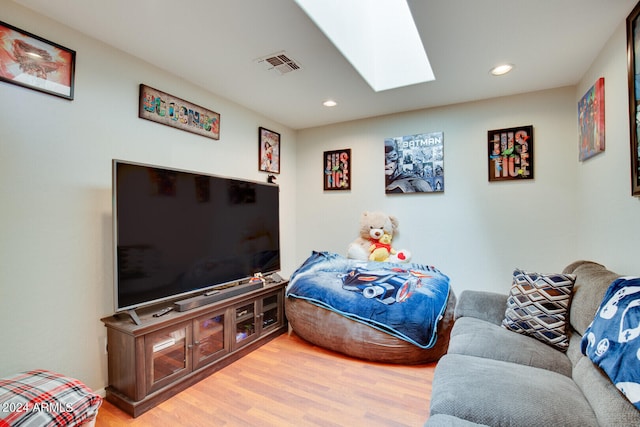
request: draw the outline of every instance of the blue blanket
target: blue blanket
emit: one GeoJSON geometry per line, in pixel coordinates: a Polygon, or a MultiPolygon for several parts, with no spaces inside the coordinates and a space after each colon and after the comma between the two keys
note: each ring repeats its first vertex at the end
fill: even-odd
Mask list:
{"type": "Polygon", "coordinates": [[[333,311],[356,321],[366,324],[425,349],[433,347],[437,336],[437,325],[443,314],[447,304],[450,286],[448,277],[433,267],[417,264],[403,264],[359,261],[345,258],[337,254],[325,252],[314,252],[292,275],[286,293],[287,297],[307,300],[311,303],[333,311]]]}
{"type": "Polygon", "coordinates": [[[582,352],[606,373],[615,385],[636,408],[640,410],[640,277],[621,277],[613,282],[608,289],[594,319],[582,338],[581,345],[582,352]]]}

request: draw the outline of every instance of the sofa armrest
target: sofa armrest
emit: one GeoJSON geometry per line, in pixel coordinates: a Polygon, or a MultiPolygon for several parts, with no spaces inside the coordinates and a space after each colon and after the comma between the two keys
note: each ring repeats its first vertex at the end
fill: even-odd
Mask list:
{"type": "Polygon", "coordinates": [[[478,291],[466,290],[461,293],[455,309],[455,319],[462,317],[472,317],[487,321],[495,324],[500,325],[505,316],[506,307],[508,295],[482,291],[478,291]]]}

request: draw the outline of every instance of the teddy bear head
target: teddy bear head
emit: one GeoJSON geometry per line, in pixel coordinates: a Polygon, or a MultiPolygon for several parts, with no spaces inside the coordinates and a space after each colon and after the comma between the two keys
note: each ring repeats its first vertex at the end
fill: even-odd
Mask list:
{"type": "Polygon", "coordinates": [[[365,239],[370,239],[379,240],[385,233],[389,235],[390,239],[397,232],[399,223],[397,218],[394,216],[388,215],[382,212],[363,212],[360,221],[360,236],[365,239]]]}

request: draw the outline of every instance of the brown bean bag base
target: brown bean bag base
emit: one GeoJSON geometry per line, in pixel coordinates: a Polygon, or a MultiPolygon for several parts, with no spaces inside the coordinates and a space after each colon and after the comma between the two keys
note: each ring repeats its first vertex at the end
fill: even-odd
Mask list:
{"type": "Polygon", "coordinates": [[[423,349],[415,345],[362,323],[355,321],[329,310],[310,303],[303,299],[291,298],[285,298],[285,308],[287,319],[294,332],[304,340],[324,348],[358,358],[377,362],[401,364],[422,364],[436,361],[447,352],[450,332],[454,322],[454,310],[457,299],[451,290],[443,318],[438,323],[437,341],[431,349],[423,349]]]}

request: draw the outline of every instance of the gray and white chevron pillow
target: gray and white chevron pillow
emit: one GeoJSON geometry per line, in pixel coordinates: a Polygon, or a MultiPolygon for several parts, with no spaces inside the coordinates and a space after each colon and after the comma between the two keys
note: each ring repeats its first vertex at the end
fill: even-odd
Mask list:
{"type": "Polygon", "coordinates": [[[567,332],[568,312],[571,303],[572,291],[575,281],[575,276],[568,274],[543,274],[527,272],[518,269],[513,272],[513,281],[502,326],[512,331],[533,337],[564,352],[567,350],[569,344],[567,332]]]}

